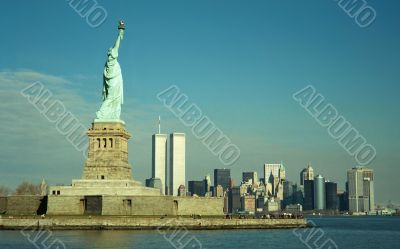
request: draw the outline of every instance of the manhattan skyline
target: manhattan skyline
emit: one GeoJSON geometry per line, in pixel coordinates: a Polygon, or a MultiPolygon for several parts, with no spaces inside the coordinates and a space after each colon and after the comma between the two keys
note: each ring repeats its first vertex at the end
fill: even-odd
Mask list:
{"type": "Polygon", "coordinates": [[[400,36],[393,24],[396,20],[399,3],[392,1],[385,5],[376,1],[372,3],[379,14],[383,12],[369,28],[361,29],[332,1],[296,3],[290,2],[255,1],[250,5],[235,1],[220,1],[212,5],[179,1],[168,3],[157,1],[157,7],[145,1],[119,1],[115,9],[108,8],[109,2],[100,2],[109,13],[106,20],[100,27],[92,28],[63,1],[44,1],[45,6],[27,2],[19,9],[10,2],[2,4],[5,14],[0,17],[3,32],[2,47],[7,49],[3,52],[0,67],[0,96],[3,100],[0,104],[0,133],[3,142],[0,148],[0,185],[14,187],[24,180],[39,183],[43,177],[51,184],[69,184],[71,178],[80,176],[84,158],[19,92],[37,80],[53,92],[86,127],[93,121],[101,95],[101,73],[105,57],[102,53],[112,41],[102,39],[103,31],[115,26],[115,20],[123,18],[130,27],[122,46],[126,52],[120,59],[124,73],[126,99],[122,109],[122,117],[133,136],[129,144],[130,161],[134,166],[133,176],[142,182],[151,176],[151,135],[157,132],[159,114],[163,121],[163,133],[186,132],[186,179],[200,179],[217,168],[228,167],[237,183],[243,171],[256,171],[261,174],[264,163],[277,163],[283,161],[288,179],[299,183],[298,174],[310,161],[316,173],[338,183],[339,189],[343,189],[347,170],[359,164],[306,112],[292,98],[292,94],[310,84],[316,87],[363,135],[377,149],[377,157],[368,166],[376,173],[375,192],[377,204],[389,200],[400,203],[395,185],[400,174],[400,156],[394,150],[400,147],[397,114],[399,83],[398,64],[400,36]],[[240,158],[233,166],[225,166],[156,98],[157,94],[172,85],[177,85],[241,150],[240,158]]]}

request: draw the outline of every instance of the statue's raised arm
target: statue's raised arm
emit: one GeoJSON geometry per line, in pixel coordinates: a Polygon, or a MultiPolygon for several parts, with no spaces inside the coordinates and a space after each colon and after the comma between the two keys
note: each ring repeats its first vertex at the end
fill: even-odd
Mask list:
{"type": "Polygon", "coordinates": [[[113,48],[110,48],[108,54],[108,61],[113,60],[118,58],[118,52],[120,45],[121,40],[123,40],[123,38],[125,27],[125,23],[122,21],[119,22],[118,30],[119,30],[117,38],[113,48]]]}
{"type": "Polygon", "coordinates": [[[96,114],[98,121],[111,120],[120,120],[121,106],[123,102],[123,80],[120,66],[117,59],[118,57],[118,52],[120,45],[121,41],[123,38],[125,27],[125,23],[120,20],[118,28],[118,35],[114,47],[110,48],[107,55],[107,60],[105,64],[103,76],[103,89],[102,93],[103,97],[103,102],[99,110],[96,114]]]}

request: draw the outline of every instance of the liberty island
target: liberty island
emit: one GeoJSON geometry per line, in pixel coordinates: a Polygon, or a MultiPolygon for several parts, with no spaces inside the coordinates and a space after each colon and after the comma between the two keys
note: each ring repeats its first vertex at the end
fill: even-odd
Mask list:
{"type": "Polygon", "coordinates": [[[108,50],[107,57],[103,73],[102,103],[91,126],[87,132],[87,136],[89,140],[87,158],[84,164],[82,178],[72,180],[71,186],[50,186],[48,194],[44,190],[41,196],[9,196],[5,198],[6,204],[3,213],[16,216],[37,214],[46,215],[46,219],[28,217],[16,219],[12,217],[0,219],[0,227],[7,229],[17,229],[37,225],[48,228],[89,229],[115,229],[119,228],[130,229],[165,229],[176,226],[183,226],[189,229],[224,229],[243,228],[256,229],[306,227],[305,219],[255,219],[249,220],[225,219],[226,206],[224,197],[209,197],[187,196],[181,192],[182,184],[172,191],[181,193],[168,195],[157,187],[145,187],[132,177],[132,166],[129,162],[128,155],[128,141],[131,137],[121,117],[121,106],[123,102],[123,80],[121,67],[118,60],[120,54],[119,49],[125,33],[125,22],[119,21],[118,34],[114,46],[108,50]],[[73,215],[74,219],[66,218],[73,215]]]}

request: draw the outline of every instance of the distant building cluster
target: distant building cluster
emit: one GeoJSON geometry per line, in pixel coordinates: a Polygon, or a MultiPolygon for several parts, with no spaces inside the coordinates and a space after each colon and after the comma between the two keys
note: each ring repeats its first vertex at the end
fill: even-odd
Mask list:
{"type": "Polygon", "coordinates": [[[325,213],[340,212],[347,212],[355,214],[370,213],[375,213],[374,192],[374,170],[363,167],[356,167],[348,170],[345,191],[340,191],[336,182],[331,182],[321,175],[315,173],[313,168],[309,163],[300,173],[299,185],[287,179],[286,170],[283,163],[265,163],[263,167],[263,174],[260,178],[256,171],[250,171],[242,172],[242,178],[239,184],[235,184],[230,169],[214,169],[213,182],[210,173],[201,180],[189,180],[186,184],[185,171],[185,133],[161,134],[160,127],[158,133],[152,136],[152,178],[146,180],[146,186],[156,188],[164,195],[183,196],[214,197],[224,198],[224,212],[231,214],[246,214],[284,212],[294,213],[311,212],[325,213]]]}
{"type": "Polygon", "coordinates": [[[287,180],[285,166],[281,163],[266,163],[264,166],[264,172],[263,177],[259,178],[258,173],[253,171],[242,172],[242,178],[240,184],[236,185],[232,179],[230,169],[214,169],[214,185],[211,185],[211,176],[207,175],[203,180],[195,181],[188,181],[188,190],[187,195],[196,196],[222,197],[225,198],[225,212],[231,214],[246,214],[265,213],[284,212],[296,214],[305,212],[312,213],[336,213],[340,212],[356,214],[371,214],[375,213],[373,175],[373,170],[362,167],[356,167],[348,170],[346,187],[344,191],[340,191],[336,182],[332,182],[328,180],[320,174],[315,174],[314,170],[310,164],[300,172],[300,184],[287,180]]]}
{"type": "MultiPolygon", "coordinates": [[[[374,174],[372,169],[361,167],[355,167],[347,171],[347,179],[345,191],[339,191],[338,188],[337,183],[328,181],[320,175],[308,179],[304,178],[304,183],[303,187],[304,191],[304,210],[309,210],[322,211],[326,210],[348,212],[356,214],[365,213],[374,213],[375,211],[373,179],[374,174]]],[[[301,172],[307,171],[309,172],[313,169],[309,167],[301,172]]]]}

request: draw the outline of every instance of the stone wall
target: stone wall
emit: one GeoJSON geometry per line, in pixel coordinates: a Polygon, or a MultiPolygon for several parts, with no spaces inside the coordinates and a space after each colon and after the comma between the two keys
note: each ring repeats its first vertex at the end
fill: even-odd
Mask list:
{"type": "Polygon", "coordinates": [[[45,213],[47,204],[47,198],[42,196],[9,196],[7,197],[3,197],[0,201],[0,212],[4,213],[8,215],[35,215],[45,213]]]}
{"type": "Polygon", "coordinates": [[[7,197],[0,197],[0,214],[2,214],[6,213],[7,209],[7,197]]]}
{"type": "Polygon", "coordinates": [[[155,216],[164,215],[190,215],[194,214],[201,215],[223,215],[224,202],[222,198],[184,197],[160,196],[105,196],[103,198],[103,215],[157,215],[155,216]]]}
{"type": "Polygon", "coordinates": [[[165,196],[103,196],[103,215],[154,215],[158,216],[169,215],[176,215],[176,208],[174,208],[174,203],[171,197],[165,196]]]}
{"type": "Polygon", "coordinates": [[[82,196],[56,196],[50,195],[48,198],[47,214],[54,215],[83,215],[84,213],[84,208],[83,203],[84,197],[82,196]]]}
{"type": "Polygon", "coordinates": [[[186,232],[186,229],[267,229],[290,228],[298,228],[307,226],[307,222],[303,219],[234,219],[212,218],[203,218],[199,219],[187,218],[147,218],[129,217],[107,216],[93,216],[90,219],[84,216],[66,217],[58,216],[56,217],[46,217],[45,219],[37,218],[18,217],[12,218],[0,218],[0,229],[20,229],[28,227],[36,228],[41,225],[43,228],[56,229],[137,229],[141,230],[146,229],[171,229],[175,227],[181,229],[182,232],[186,232]]]}
{"type": "Polygon", "coordinates": [[[224,198],[206,197],[180,197],[178,198],[176,197],[173,199],[178,201],[178,215],[190,215],[194,214],[199,215],[224,215],[224,198]]]}
{"type": "MultiPolygon", "coordinates": [[[[102,215],[114,215],[159,216],[190,215],[195,214],[204,216],[209,215],[213,216],[218,215],[223,215],[224,202],[222,198],[192,197],[155,196],[102,196],[102,215]]],[[[49,196],[47,214],[52,215],[81,215],[85,213],[84,206],[84,196],[53,196],[49,196]]]]}

